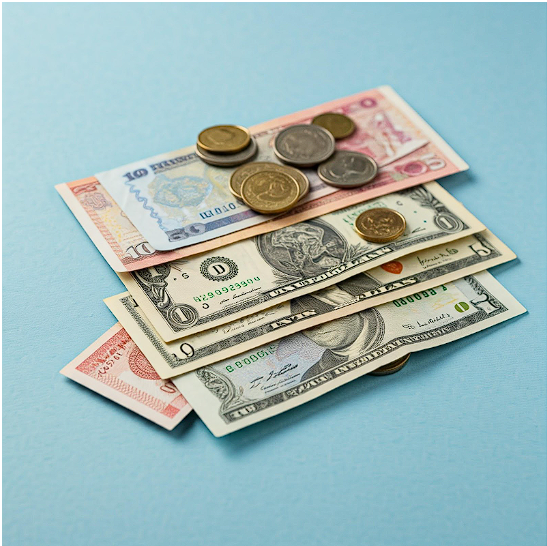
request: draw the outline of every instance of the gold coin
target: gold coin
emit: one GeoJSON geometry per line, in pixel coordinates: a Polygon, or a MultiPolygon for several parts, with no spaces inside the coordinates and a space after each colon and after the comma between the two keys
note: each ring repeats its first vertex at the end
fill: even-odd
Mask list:
{"type": "Polygon", "coordinates": [[[197,143],[203,150],[214,153],[223,153],[225,154],[238,152],[246,148],[250,142],[250,133],[246,128],[234,125],[216,125],[203,130],[198,136],[197,143]]]}
{"type": "Polygon", "coordinates": [[[406,364],[410,357],[410,353],[400,358],[389,364],[382,366],[371,372],[369,372],[369,375],[379,376],[392,374],[402,369],[406,364]]]}
{"type": "Polygon", "coordinates": [[[355,229],[359,235],[369,242],[378,243],[386,243],[394,240],[401,236],[405,231],[406,227],[406,222],[404,216],[397,211],[387,208],[372,208],[360,214],[355,222],[355,229]]]}
{"type": "Polygon", "coordinates": [[[249,207],[258,212],[265,214],[278,214],[286,211],[293,207],[298,200],[300,192],[298,184],[294,178],[283,172],[270,170],[255,173],[247,177],[243,182],[241,189],[241,195],[243,200],[249,207]]]}
{"type": "Polygon", "coordinates": [[[334,113],[326,113],[317,116],[312,120],[312,124],[323,127],[331,133],[335,139],[342,139],[351,135],[355,129],[355,125],[351,118],[342,114],[334,113]]]}
{"type": "Polygon", "coordinates": [[[269,162],[252,162],[241,166],[232,173],[229,184],[229,188],[232,194],[241,200],[241,187],[245,179],[251,175],[264,170],[283,172],[295,179],[299,187],[299,200],[309,192],[309,181],[305,174],[299,170],[292,167],[269,162]]]}

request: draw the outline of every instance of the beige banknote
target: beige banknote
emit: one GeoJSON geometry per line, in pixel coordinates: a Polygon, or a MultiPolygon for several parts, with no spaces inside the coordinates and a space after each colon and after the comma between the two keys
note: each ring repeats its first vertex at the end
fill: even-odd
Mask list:
{"type": "MultiPolygon", "coordinates": [[[[396,300],[292,335],[244,354],[175,378],[174,382],[215,436],[221,436],[286,411],[389,363],[402,356],[457,340],[514,317],[525,312],[525,308],[486,271],[430,290],[429,296],[409,301],[404,305],[396,300]]],[[[411,358],[407,370],[414,365],[411,358]]]]}
{"type": "Polygon", "coordinates": [[[419,250],[458,239],[483,230],[484,226],[435,181],[425,185],[393,193],[249,240],[242,241],[216,251],[151,267],[130,273],[120,274],[122,280],[161,337],[167,342],[225,324],[305,294],[316,291],[382,264],[419,250]],[[404,235],[388,243],[370,243],[361,238],[354,229],[355,220],[361,212],[374,207],[386,207],[399,211],[406,219],[407,226],[404,235]]]}
{"type": "Polygon", "coordinates": [[[167,381],[159,377],[149,362],[120,324],[116,324],[59,372],[75,381],[169,430],[179,424],[192,409],[185,399],[171,381],[167,381]]]}
{"type": "Polygon", "coordinates": [[[429,289],[514,259],[514,253],[490,232],[486,231],[444,245],[440,245],[411,254],[387,263],[317,292],[296,298],[242,319],[171,342],[163,342],[131,295],[127,292],[104,300],[109,308],[135,341],[161,377],[168,378],[217,362],[305,329],[396,299],[404,306],[409,298],[427,297],[429,289]]]}

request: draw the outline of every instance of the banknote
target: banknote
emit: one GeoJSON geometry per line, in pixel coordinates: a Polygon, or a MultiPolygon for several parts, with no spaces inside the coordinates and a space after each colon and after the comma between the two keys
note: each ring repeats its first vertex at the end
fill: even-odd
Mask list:
{"type": "Polygon", "coordinates": [[[106,299],[106,304],[135,341],[162,378],[169,378],[217,362],[313,326],[352,314],[397,298],[403,305],[407,303],[406,298],[429,297],[426,290],[514,259],[514,253],[490,232],[486,231],[443,245],[439,245],[403,257],[349,278],[323,290],[299,297],[225,325],[167,343],[162,341],[138,305],[128,292],[106,299]]]}
{"type": "Polygon", "coordinates": [[[60,373],[163,427],[171,431],[192,409],[185,399],[171,381],[161,379],[122,326],[118,323],[111,328],[63,369],[60,373]]]}
{"type": "Polygon", "coordinates": [[[161,337],[167,342],[230,322],[305,294],[319,290],[359,273],[413,252],[470,235],[486,228],[435,181],[425,185],[397,192],[314,219],[248,240],[244,240],[216,251],[159,265],[129,273],[118,274],[161,337]],[[405,234],[398,239],[384,244],[367,242],[356,233],[353,223],[360,213],[374,207],[388,207],[399,211],[406,218],[407,226],[405,234]]]}
{"type": "Polygon", "coordinates": [[[408,298],[405,304],[397,300],[297,333],[234,358],[176,377],[173,381],[215,436],[224,435],[295,407],[363,375],[406,354],[448,343],[477,332],[523,313],[525,309],[486,271],[430,290],[428,297],[408,298]]]}
{"type": "Polygon", "coordinates": [[[278,131],[290,125],[310,122],[314,116],[329,111],[344,113],[352,118],[358,128],[352,135],[338,144],[338,148],[363,152],[375,158],[380,168],[378,178],[371,184],[351,190],[338,190],[322,183],[314,169],[305,170],[310,182],[310,192],[300,205],[276,220],[253,211],[232,196],[228,187],[229,177],[235,168],[217,167],[206,164],[196,156],[194,145],[99,173],[95,177],[125,213],[142,236],[156,249],[164,251],[194,245],[188,252],[193,254],[216,248],[243,238],[265,233],[382,195],[467,169],[466,164],[392,88],[385,86],[312,108],[252,127],[251,131],[258,143],[259,151],[256,160],[278,162],[273,152],[273,140],[278,131]],[[208,247],[201,247],[200,243],[215,239],[208,247]]]}
{"type": "Polygon", "coordinates": [[[183,257],[181,250],[164,252],[157,251],[147,242],[108,193],[94,177],[56,185],[56,189],[107,262],[117,272],[125,272],[152,266],[183,257]]]}

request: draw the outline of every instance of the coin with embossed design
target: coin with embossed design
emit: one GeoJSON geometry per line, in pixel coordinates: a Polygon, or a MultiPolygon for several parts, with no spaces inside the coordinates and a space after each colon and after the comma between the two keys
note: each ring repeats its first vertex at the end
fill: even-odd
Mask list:
{"type": "Polygon", "coordinates": [[[237,153],[231,154],[220,154],[212,153],[202,149],[200,145],[196,145],[196,153],[202,160],[211,165],[228,167],[242,164],[251,159],[257,153],[258,146],[253,136],[249,145],[243,150],[237,153]]]}
{"type": "Polygon", "coordinates": [[[395,210],[387,208],[371,208],[358,216],[355,222],[355,229],[359,235],[369,242],[378,243],[386,243],[395,240],[403,234],[406,228],[406,222],[404,216],[395,210]]]}
{"type": "Polygon", "coordinates": [[[361,186],[370,182],[375,178],[378,168],[374,159],[367,155],[359,152],[341,150],[336,152],[330,159],[318,166],[318,175],[324,182],[332,186],[343,188],[351,188],[361,186]]]}
{"type": "Polygon", "coordinates": [[[392,374],[397,372],[403,368],[406,364],[410,358],[410,354],[408,354],[391,363],[380,367],[373,371],[368,373],[370,375],[379,376],[392,374]]]}
{"type": "Polygon", "coordinates": [[[241,189],[241,195],[243,200],[249,207],[258,212],[265,214],[278,214],[286,211],[293,207],[298,200],[300,192],[298,184],[293,177],[285,173],[272,170],[267,171],[261,171],[247,177],[243,182],[241,189]]]}
{"type": "Polygon", "coordinates": [[[232,173],[229,184],[229,188],[232,194],[241,200],[241,186],[246,178],[251,175],[261,171],[273,171],[284,172],[295,179],[299,186],[299,200],[309,192],[309,181],[305,174],[298,169],[285,165],[280,165],[276,163],[268,162],[252,162],[241,166],[232,173]]]}
{"type": "Polygon", "coordinates": [[[337,140],[345,138],[351,135],[355,129],[355,124],[348,116],[337,113],[328,112],[317,116],[312,120],[312,124],[320,126],[328,130],[337,140]]]}
{"type": "Polygon", "coordinates": [[[239,152],[248,146],[250,142],[251,136],[248,130],[243,127],[235,125],[218,125],[204,129],[198,136],[197,142],[201,149],[213,153],[226,153],[226,154],[239,152]]]}
{"type": "Polygon", "coordinates": [[[316,125],[309,125],[301,124],[287,127],[278,133],[275,138],[273,147],[275,155],[282,161],[300,167],[309,167],[327,160],[335,152],[335,140],[331,133],[325,129],[316,125]]]}

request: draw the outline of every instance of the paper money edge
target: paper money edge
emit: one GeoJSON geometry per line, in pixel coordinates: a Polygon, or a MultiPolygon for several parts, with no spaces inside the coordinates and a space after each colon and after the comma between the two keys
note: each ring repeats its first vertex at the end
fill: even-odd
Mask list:
{"type": "MultiPolygon", "coordinates": [[[[294,298],[296,294],[289,292],[279,296],[274,303],[266,301],[253,307],[252,311],[244,309],[236,313],[231,314],[229,320],[223,322],[204,324],[190,328],[182,332],[173,332],[163,318],[159,316],[156,309],[130,273],[117,273],[120,279],[137,303],[141,307],[161,339],[168,343],[213,328],[229,323],[294,298]]],[[[451,234],[446,234],[438,244],[448,243],[485,230],[486,228],[461,202],[456,199],[435,180],[422,185],[429,192],[468,226],[467,230],[451,234]]],[[[352,269],[339,274],[336,278],[332,277],[308,286],[299,290],[297,295],[302,296],[325,288],[350,277],[404,256],[433,246],[430,241],[425,241],[410,248],[403,248],[398,251],[385,254],[377,259],[366,262],[352,269]]]]}
{"type": "MultiPolygon", "coordinates": [[[[222,350],[187,365],[182,364],[176,367],[170,366],[162,355],[164,351],[161,338],[151,324],[143,323],[141,318],[131,319],[132,312],[127,309],[122,300],[131,296],[128,291],[103,300],[116,318],[126,330],[162,378],[172,378],[235,356],[306,329],[362,311],[412,294],[454,281],[466,276],[480,273],[486,269],[508,262],[516,258],[515,253],[490,231],[486,230],[474,235],[482,235],[486,241],[498,250],[499,255],[488,260],[479,262],[453,272],[438,276],[418,285],[412,285],[366,300],[311,318],[307,318],[305,322],[295,323],[236,345],[232,345],[222,350]]],[[[447,267],[443,263],[440,268],[447,267]]],[[[436,248],[430,247],[425,250],[436,248]]]]}
{"type": "Polygon", "coordinates": [[[411,121],[431,139],[460,171],[469,170],[469,165],[459,155],[433,128],[412,106],[408,103],[389,85],[385,85],[377,88],[384,93],[392,100],[411,121]]]}
{"type": "Polygon", "coordinates": [[[185,405],[180,411],[176,418],[171,419],[164,416],[127,396],[123,396],[120,392],[113,389],[101,382],[93,379],[83,373],[76,370],[77,366],[90,356],[100,347],[117,333],[124,328],[120,323],[116,323],[70,362],[65,367],[61,369],[59,373],[68,378],[84,386],[90,390],[100,395],[154,423],[168,430],[172,430],[193,410],[187,400],[185,405]]]}
{"type": "MultiPolygon", "coordinates": [[[[173,382],[193,407],[198,415],[214,436],[219,437],[226,435],[294,408],[321,396],[372,371],[377,368],[407,354],[410,349],[406,346],[396,350],[388,355],[347,373],[323,385],[289,400],[281,403],[277,406],[264,410],[238,422],[226,424],[219,419],[216,410],[219,401],[211,393],[207,391],[195,374],[185,374],[174,378],[173,382]],[[205,397],[199,393],[206,393],[205,397]]],[[[455,332],[432,342],[431,348],[447,344],[466,337],[516,317],[527,311],[487,270],[473,276],[490,291],[495,284],[496,296],[502,298],[508,314],[501,314],[494,317],[480,329],[456,336],[455,332]],[[441,339],[450,341],[441,343],[441,339]]],[[[411,351],[411,353],[419,353],[419,351],[411,351]]]]}
{"type": "MultiPolygon", "coordinates": [[[[97,249],[110,266],[116,272],[127,272],[127,269],[114,252],[108,245],[97,227],[86,213],[76,198],[71,191],[66,183],[56,184],[55,188],[67,206],[93,243],[97,249]]],[[[93,176],[82,180],[88,180],[93,181],[93,176]]]]}
{"type": "MultiPolygon", "coordinates": [[[[138,323],[138,319],[133,322],[126,321],[127,329],[122,323],[122,326],[137,345],[146,358],[150,361],[147,355],[154,355],[155,362],[153,366],[161,379],[170,379],[175,376],[172,373],[173,368],[167,364],[166,359],[162,357],[163,348],[160,336],[155,331],[152,327],[145,324],[139,330],[138,323]],[[139,338],[139,343],[135,342],[135,338],[139,338]],[[158,356],[163,358],[158,360],[158,356]]],[[[127,297],[133,298],[129,292],[125,292],[103,299],[104,302],[115,317],[124,316],[124,312],[122,300],[127,297]]]]}

